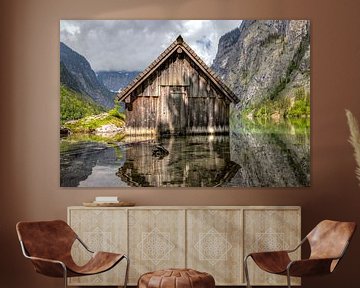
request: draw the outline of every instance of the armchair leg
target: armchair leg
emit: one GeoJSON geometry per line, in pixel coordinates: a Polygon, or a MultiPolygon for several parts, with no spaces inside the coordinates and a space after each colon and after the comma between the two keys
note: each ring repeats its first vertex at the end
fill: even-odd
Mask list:
{"type": "Polygon", "coordinates": [[[291,280],[290,276],[289,269],[287,269],[287,280],[288,288],[291,288],[291,280]]]}
{"type": "Polygon", "coordinates": [[[247,288],[251,288],[249,277],[247,262],[247,260],[250,255],[247,255],[244,259],[244,271],[247,287],[247,288]]]}
{"type": "Polygon", "coordinates": [[[63,263],[62,266],[64,271],[63,275],[64,281],[64,288],[67,288],[68,287],[67,282],[67,269],[65,265],[63,263]]]}
{"type": "Polygon", "coordinates": [[[126,259],[126,270],[125,275],[124,284],[123,288],[127,288],[128,277],[129,269],[130,260],[125,254],[124,258],[126,259]]]}

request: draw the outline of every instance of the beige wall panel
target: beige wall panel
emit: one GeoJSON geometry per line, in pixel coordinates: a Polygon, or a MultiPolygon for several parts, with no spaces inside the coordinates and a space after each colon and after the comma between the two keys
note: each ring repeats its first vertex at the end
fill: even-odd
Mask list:
{"type": "MultiPolygon", "coordinates": [[[[127,215],[125,209],[100,209],[69,209],[68,218],[69,224],[89,248],[94,251],[103,251],[127,254],[127,215]]],[[[91,276],[69,278],[69,285],[122,285],[124,278],[126,265],[126,261],[122,261],[115,267],[107,272],[91,276]]],[[[72,253],[75,263],[84,264],[89,260],[89,254],[78,241],[73,246],[72,253]]]]}
{"type": "Polygon", "coordinates": [[[131,266],[129,280],[130,284],[136,284],[140,275],[146,272],[167,268],[181,268],[185,267],[185,210],[167,210],[145,209],[143,210],[129,210],[129,256],[131,260],[131,266]]]}
{"type": "Polygon", "coordinates": [[[187,210],[187,267],[192,268],[196,270],[208,272],[214,276],[217,285],[238,285],[242,282],[242,261],[243,257],[242,250],[242,214],[241,210],[187,210]]]}
{"type": "MultiPolygon", "coordinates": [[[[300,209],[262,209],[254,210],[250,209],[244,211],[244,255],[254,252],[281,250],[291,249],[296,247],[301,242],[300,209]]],[[[249,259],[249,269],[250,283],[253,285],[286,285],[286,277],[267,273],[259,269],[254,263],[252,259],[249,259]]],[[[300,248],[297,252],[293,253],[293,259],[300,259],[301,253],[300,248]]],[[[300,280],[297,278],[292,278],[292,284],[300,284],[300,280]]]]}

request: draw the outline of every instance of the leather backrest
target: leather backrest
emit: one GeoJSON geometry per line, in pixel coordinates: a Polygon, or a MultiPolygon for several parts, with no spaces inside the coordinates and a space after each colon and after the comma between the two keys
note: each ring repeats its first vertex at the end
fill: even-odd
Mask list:
{"type": "Polygon", "coordinates": [[[68,258],[71,254],[71,248],[76,238],[76,234],[67,223],[61,220],[56,220],[52,221],[28,222],[21,222],[17,223],[16,228],[20,242],[22,241],[28,254],[31,256],[59,260],[68,258]]]}
{"type": "Polygon", "coordinates": [[[335,258],[340,257],[346,248],[356,228],[356,223],[352,222],[341,222],[328,220],[324,220],[317,225],[307,236],[310,245],[311,251],[310,258],[335,258]]]}

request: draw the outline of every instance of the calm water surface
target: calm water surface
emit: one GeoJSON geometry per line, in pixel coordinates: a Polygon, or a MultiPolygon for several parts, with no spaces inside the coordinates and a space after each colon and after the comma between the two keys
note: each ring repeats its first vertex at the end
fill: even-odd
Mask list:
{"type": "Polygon", "coordinates": [[[155,187],[218,187],[223,186],[232,187],[297,187],[310,185],[310,124],[308,119],[297,119],[296,121],[276,123],[268,121],[260,122],[250,122],[233,124],[230,136],[177,136],[157,138],[135,137],[119,137],[115,140],[104,138],[97,136],[79,135],[62,138],[60,142],[60,155],[61,187],[127,187],[132,186],[155,187]],[[153,153],[159,144],[167,150],[169,154],[153,153]]]}

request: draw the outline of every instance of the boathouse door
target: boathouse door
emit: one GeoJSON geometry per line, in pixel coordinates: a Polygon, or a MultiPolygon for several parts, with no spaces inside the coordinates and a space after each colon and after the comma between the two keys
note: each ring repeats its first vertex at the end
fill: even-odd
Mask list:
{"type": "Polygon", "coordinates": [[[187,122],[186,115],[186,105],[187,99],[186,86],[161,86],[160,113],[160,134],[167,134],[186,135],[186,126],[187,122]]]}

